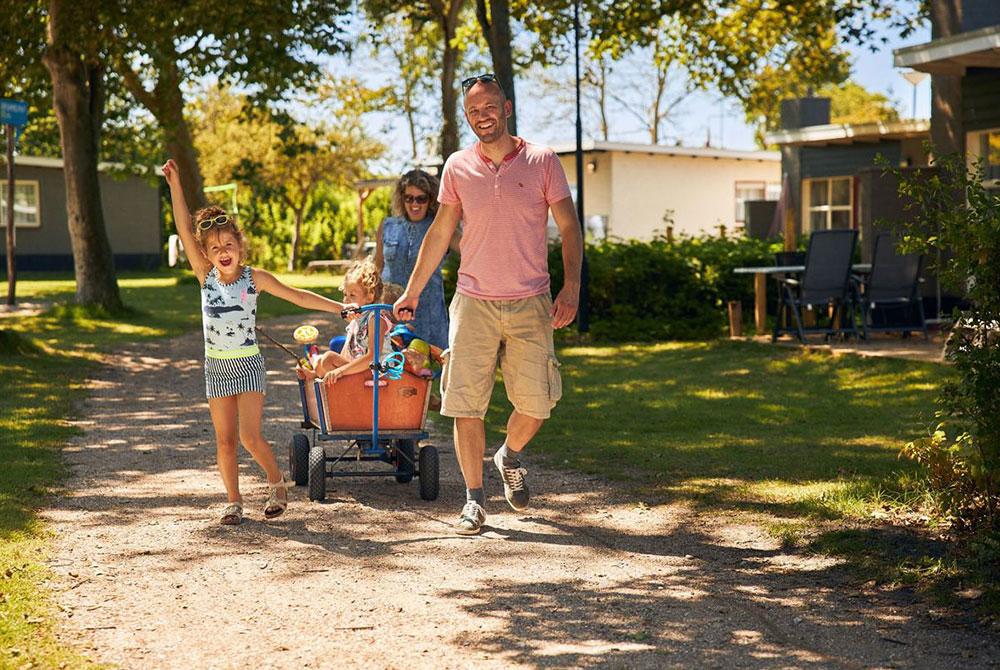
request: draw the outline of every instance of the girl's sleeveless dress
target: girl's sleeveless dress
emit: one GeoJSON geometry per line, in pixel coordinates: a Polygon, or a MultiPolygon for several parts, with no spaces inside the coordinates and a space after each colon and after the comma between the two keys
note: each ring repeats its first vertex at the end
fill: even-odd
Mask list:
{"type": "Polygon", "coordinates": [[[258,294],[250,267],[245,265],[238,278],[230,284],[222,283],[214,266],[209,272],[201,289],[201,296],[205,345],[205,366],[206,394],[208,398],[226,397],[248,392],[265,393],[265,366],[256,340],[255,325],[258,294]]]}
{"type": "MultiPolygon", "coordinates": [[[[369,314],[367,318],[359,318],[348,323],[345,334],[346,338],[346,348],[350,358],[355,359],[362,357],[368,352],[370,336],[374,334],[374,315],[369,314]],[[367,328],[362,327],[367,323],[367,328]]],[[[382,360],[393,351],[390,333],[393,326],[386,316],[381,316],[380,335],[381,342],[379,355],[382,360]]]]}

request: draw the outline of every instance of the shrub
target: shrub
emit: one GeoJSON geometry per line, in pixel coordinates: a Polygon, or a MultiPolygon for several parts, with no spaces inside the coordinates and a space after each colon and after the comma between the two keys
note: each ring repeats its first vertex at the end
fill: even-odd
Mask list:
{"type": "Polygon", "coordinates": [[[7,355],[15,356],[37,354],[42,351],[38,345],[32,340],[23,335],[12,330],[0,329],[0,356],[7,355]]]}
{"type": "Polygon", "coordinates": [[[946,353],[955,366],[958,380],[944,384],[938,403],[937,423],[926,437],[907,444],[903,453],[924,465],[941,511],[960,528],[1000,528],[1000,327],[1000,197],[984,188],[982,167],[967,165],[962,157],[952,155],[938,158],[932,175],[903,176],[898,169],[890,168],[899,180],[899,190],[915,217],[904,225],[903,249],[924,253],[934,266],[941,257],[937,270],[944,281],[969,297],[969,307],[958,314],[946,353]]]}
{"type": "MultiPolygon", "coordinates": [[[[726,302],[739,299],[748,310],[754,299],[752,275],[739,275],[732,272],[735,267],[772,264],[774,253],[782,248],[781,241],[764,241],[740,237],[725,238],[700,236],[679,238],[671,242],[660,236],[648,242],[609,240],[587,246],[589,279],[590,333],[595,340],[620,341],[692,340],[718,337],[723,333],[726,323],[726,302]]],[[[549,249],[549,263],[554,297],[563,284],[562,247],[557,241],[549,249]]],[[[446,299],[450,302],[455,289],[459,257],[453,253],[445,263],[443,270],[446,299]]]]}
{"type": "MultiPolygon", "coordinates": [[[[299,265],[303,268],[310,260],[340,258],[345,244],[356,244],[357,238],[358,196],[353,189],[323,183],[316,190],[308,205],[302,226],[299,250],[299,265]]],[[[294,215],[291,209],[278,198],[259,197],[248,191],[240,200],[240,217],[248,247],[248,260],[255,265],[274,270],[285,270],[290,253],[294,215]]],[[[384,187],[372,194],[364,203],[366,234],[372,240],[379,225],[388,212],[391,190],[384,187]]]]}
{"type": "MultiPolygon", "coordinates": [[[[683,237],[673,242],[659,236],[649,242],[610,240],[587,246],[589,280],[590,332],[596,340],[622,341],[683,340],[713,338],[722,334],[726,321],[726,301],[739,300],[749,305],[753,300],[752,276],[732,273],[735,267],[770,263],[781,242],[769,242],[745,238],[683,237]]],[[[561,247],[556,243],[550,250],[549,265],[553,275],[553,294],[563,285],[561,247]]]]}

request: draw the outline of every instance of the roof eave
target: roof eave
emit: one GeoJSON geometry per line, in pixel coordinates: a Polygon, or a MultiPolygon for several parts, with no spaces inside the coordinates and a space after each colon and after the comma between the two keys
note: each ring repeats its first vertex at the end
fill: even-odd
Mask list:
{"type": "MultiPolygon", "coordinates": [[[[679,157],[726,159],[749,161],[780,161],[780,156],[777,152],[769,151],[755,151],[693,147],[637,144],[614,142],[597,141],[586,139],[582,142],[582,151],[587,152],[615,152],[657,155],[667,155],[679,157]]],[[[553,151],[563,155],[575,153],[575,145],[571,143],[563,144],[559,143],[552,146],[553,151]]]]}
{"type": "MultiPolygon", "coordinates": [[[[38,167],[60,169],[64,169],[64,160],[60,158],[43,157],[20,155],[15,155],[14,162],[15,166],[32,167],[38,167]]],[[[150,169],[157,176],[163,176],[162,167],[151,167],[135,166],[131,172],[137,176],[144,176],[149,174],[150,169]]],[[[99,172],[118,171],[125,169],[125,164],[113,162],[99,162],[98,167],[99,172]]]]}
{"type": "Polygon", "coordinates": [[[816,144],[849,144],[865,142],[877,142],[883,140],[898,140],[929,135],[930,125],[928,120],[921,119],[889,123],[882,122],[867,124],[831,124],[788,130],[779,130],[766,134],[765,139],[768,144],[794,146],[816,144]]]}
{"type": "Polygon", "coordinates": [[[1000,68],[1000,24],[930,41],[926,43],[894,50],[894,66],[905,67],[934,74],[964,75],[966,68],[973,67],[1000,68]]]}

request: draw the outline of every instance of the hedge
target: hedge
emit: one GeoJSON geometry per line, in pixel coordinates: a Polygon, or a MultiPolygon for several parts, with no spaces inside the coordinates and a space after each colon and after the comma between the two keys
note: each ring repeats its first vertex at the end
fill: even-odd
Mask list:
{"type": "MultiPolygon", "coordinates": [[[[701,236],[679,238],[669,241],[661,236],[649,242],[610,240],[586,246],[589,277],[590,332],[593,339],[600,341],[642,341],[706,339],[720,336],[726,329],[726,302],[739,299],[747,312],[753,304],[753,275],[738,275],[732,272],[735,267],[774,263],[774,253],[782,249],[781,241],[764,241],[740,237],[726,238],[701,236]]],[[[549,250],[549,264],[554,296],[563,284],[561,245],[555,243],[549,250]]],[[[453,254],[445,266],[446,295],[449,300],[454,291],[458,260],[453,254]]]]}

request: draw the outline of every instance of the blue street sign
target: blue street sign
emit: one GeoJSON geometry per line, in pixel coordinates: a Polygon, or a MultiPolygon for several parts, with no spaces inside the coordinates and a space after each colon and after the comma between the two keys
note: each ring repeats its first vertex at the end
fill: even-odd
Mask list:
{"type": "Polygon", "coordinates": [[[27,124],[28,118],[27,114],[28,106],[26,102],[12,99],[0,99],[0,124],[5,125],[23,126],[27,124]]]}

